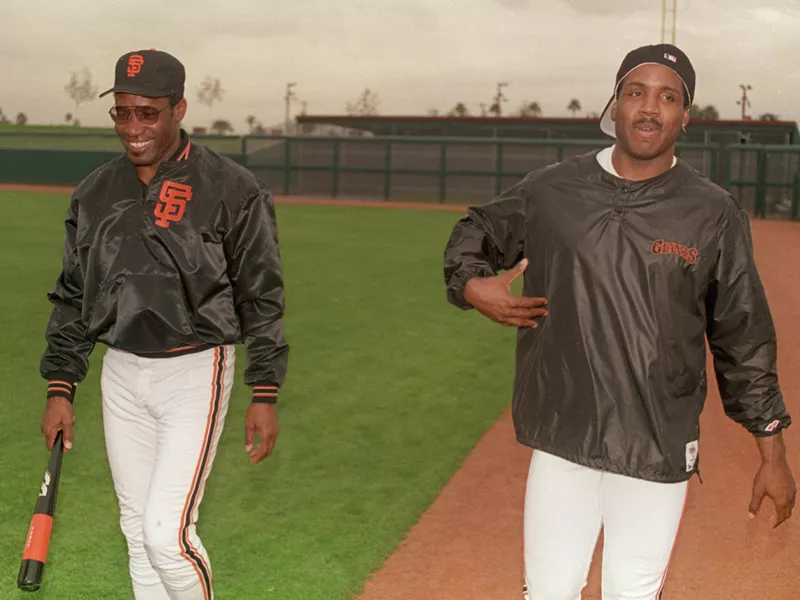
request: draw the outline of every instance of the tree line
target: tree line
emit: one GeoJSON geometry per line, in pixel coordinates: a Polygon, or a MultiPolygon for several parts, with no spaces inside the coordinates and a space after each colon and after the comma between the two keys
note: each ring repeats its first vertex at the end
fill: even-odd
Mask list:
{"type": "MultiPolygon", "coordinates": [[[[499,103],[492,103],[487,110],[485,103],[480,105],[481,111],[472,115],[464,102],[458,102],[453,108],[440,114],[435,108],[428,111],[429,116],[468,117],[476,116],[483,117],[498,117],[503,116],[499,103]]],[[[690,110],[690,118],[694,120],[708,120],[713,121],[720,120],[720,113],[714,105],[709,104],[705,106],[691,105],[690,110]]],[[[539,118],[545,115],[538,101],[523,102],[517,111],[506,115],[511,117],[532,118],[539,118]]],[[[565,108],[575,119],[582,110],[581,102],[577,99],[572,99],[565,108]]],[[[768,112],[758,116],[759,121],[779,121],[780,117],[774,113],[768,112]]],[[[599,113],[594,112],[583,115],[586,118],[599,118],[599,113]]]]}
{"type": "MultiPolygon", "coordinates": [[[[472,113],[465,102],[458,102],[450,109],[442,113],[436,109],[428,109],[428,116],[444,116],[457,118],[480,117],[498,117],[507,116],[523,118],[540,118],[545,116],[539,101],[523,101],[516,111],[503,115],[503,105],[507,100],[502,93],[502,86],[506,84],[498,84],[498,92],[491,103],[480,103],[476,112],[472,113]]],[[[97,90],[92,81],[92,72],[86,68],[79,71],[72,72],[63,89],[75,105],[74,112],[66,113],[64,120],[69,125],[80,126],[79,114],[81,106],[97,98],[97,90]]],[[[225,91],[219,78],[207,76],[195,90],[197,102],[208,108],[208,114],[211,131],[220,135],[232,134],[235,128],[228,119],[214,118],[213,107],[223,100],[225,91]]],[[[354,100],[345,102],[345,113],[352,116],[379,116],[379,95],[369,88],[365,88],[354,100]]],[[[692,105],[690,112],[691,118],[697,120],[720,120],[719,112],[713,104],[704,106],[692,105]]],[[[267,133],[265,126],[253,115],[248,115],[245,120],[250,135],[267,133]]],[[[19,112],[12,121],[0,107],[0,124],[14,123],[21,126],[28,124],[28,118],[24,112],[19,112]]],[[[572,98],[565,108],[575,119],[583,109],[580,99],[572,98]]],[[[766,112],[758,116],[759,121],[777,121],[781,118],[774,113],[766,112]]],[[[592,112],[584,115],[585,118],[598,118],[599,114],[592,112]]],[[[206,128],[197,128],[203,132],[206,128]]]]}
{"type": "MultiPolygon", "coordinates": [[[[437,109],[428,109],[427,116],[443,116],[459,118],[478,117],[503,117],[502,105],[506,100],[500,90],[491,103],[480,103],[478,106],[480,110],[472,113],[465,102],[458,102],[449,110],[441,112],[437,109]]],[[[351,116],[378,116],[378,94],[366,87],[355,101],[347,102],[345,106],[345,113],[351,116]]],[[[545,116],[541,106],[538,101],[524,101],[515,112],[510,113],[506,116],[525,118],[540,118],[545,116]]],[[[720,120],[719,112],[715,106],[710,104],[702,107],[693,104],[690,109],[690,117],[695,120],[720,120]]],[[[565,108],[575,119],[583,109],[580,99],[572,98],[565,108]]],[[[777,121],[781,118],[774,113],[769,112],[758,115],[758,120],[765,121],[777,121]]],[[[600,118],[597,112],[584,114],[584,118],[600,118]]]]}
{"type": "Polygon", "coordinates": [[[0,125],[3,125],[13,123],[17,125],[26,125],[28,120],[26,114],[20,111],[16,116],[13,121],[8,118],[4,113],[1,106],[0,108],[0,125]]]}

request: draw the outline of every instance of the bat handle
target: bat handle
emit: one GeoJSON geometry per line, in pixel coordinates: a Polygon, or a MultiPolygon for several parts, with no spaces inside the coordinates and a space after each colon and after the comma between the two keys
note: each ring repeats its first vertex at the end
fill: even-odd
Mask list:
{"type": "Polygon", "coordinates": [[[18,588],[23,591],[36,591],[41,587],[51,535],[60,470],[63,441],[62,431],[58,431],[54,440],[54,445],[39,497],[32,516],[23,554],[17,584],[18,588]]]}

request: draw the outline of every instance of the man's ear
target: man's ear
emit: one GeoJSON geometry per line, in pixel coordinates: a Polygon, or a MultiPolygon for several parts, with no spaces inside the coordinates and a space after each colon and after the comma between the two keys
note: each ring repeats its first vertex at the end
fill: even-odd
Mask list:
{"type": "Polygon", "coordinates": [[[184,118],[187,110],[187,102],[185,98],[183,98],[174,106],[173,111],[174,115],[177,122],[181,122],[184,118]]]}

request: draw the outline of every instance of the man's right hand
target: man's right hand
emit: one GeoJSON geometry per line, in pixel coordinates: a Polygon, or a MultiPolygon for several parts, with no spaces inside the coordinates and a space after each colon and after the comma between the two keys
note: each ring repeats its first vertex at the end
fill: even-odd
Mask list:
{"type": "Polygon", "coordinates": [[[511,269],[497,276],[470,279],[465,286],[464,299],[484,315],[495,321],[508,326],[537,328],[539,324],[533,319],[546,316],[549,312],[543,307],[548,301],[544,298],[519,297],[511,293],[511,285],[526,269],[528,265],[528,259],[524,259],[511,269]]]}
{"type": "Polygon", "coordinates": [[[52,397],[48,399],[42,420],[41,432],[44,434],[48,449],[52,451],[58,431],[63,431],[63,439],[65,451],[69,451],[72,447],[73,435],[73,427],[75,419],[72,405],[66,397],[52,397]]]}

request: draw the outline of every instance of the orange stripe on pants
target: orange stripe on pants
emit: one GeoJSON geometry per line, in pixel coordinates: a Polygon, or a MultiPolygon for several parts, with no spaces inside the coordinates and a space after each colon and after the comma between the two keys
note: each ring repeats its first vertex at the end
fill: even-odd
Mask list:
{"type": "Polygon", "coordinates": [[[214,367],[211,388],[211,398],[203,440],[200,453],[193,478],[181,517],[181,528],[179,532],[179,544],[181,548],[181,556],[191,563],[197,574],[203,590],[204,600],[211,600],[211,574],[209,566],[202,556],[192,544],[188,537],[187,532],[196,503],[199,490],[208,475],[208,464],[207,460],[214,437],[217,433],[219,424],[219,403],[221,398],[225,366],[226,351],[216,347],[214,357],[214,367]]]}

